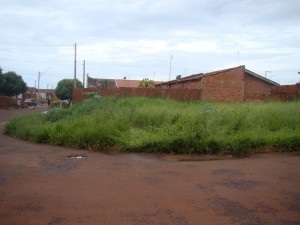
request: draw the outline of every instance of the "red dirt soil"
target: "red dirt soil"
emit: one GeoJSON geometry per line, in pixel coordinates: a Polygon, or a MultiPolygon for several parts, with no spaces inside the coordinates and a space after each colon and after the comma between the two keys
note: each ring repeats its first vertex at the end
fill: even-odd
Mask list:
{"type": "MultiPolygon", "coordinates": [[[[0,225],[104,225],[108,224],[137,225],[196,225],[200,224],[207,225],[227,224],[248,225],[300,225],[300,155],[293,153],[273,153],[253,155],[247,158],[235,159],[211,160],[215,157],[192,156],[171,156],[148,154],[118,153],[107,154],[47,145],[39,145],[25,142],[0,133],[0,225]],[[68,157],[81,155],[87,158],[68,157]]],[[[3,122],[14,115],[36,112],[43,109],[30,110],[25,108],[18,110],[0,110],[0,126],[3,127],[3,122]]]]}

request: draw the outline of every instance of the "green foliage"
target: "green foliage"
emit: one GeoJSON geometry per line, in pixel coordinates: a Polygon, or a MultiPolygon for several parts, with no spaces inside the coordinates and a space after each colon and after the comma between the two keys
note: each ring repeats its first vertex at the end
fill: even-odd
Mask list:
{"type": "Polygon", "coordinates": [[[27,90],[27,86],[20,75],[18,75],[14,72],[12,72],[2,73],[2,69],[1,71],[0,78],[0,95],[12,96],[17,95],[23,93],[27,90]]]}
{"type": "MultiPolygon", "coordinates": [[[[72,99],[74,84],[74,80],[72,79],[64,79],[59,81],[55,90],[55,93],[58,98],[62,100],[67,100],[71,101],[72,99]]],[[[82,83],[77,79],[76,80],[76,87],[81,88],[83,87],[82,83]]]]}
{"type": "Polygon", "coordinates": [[[153,88],[155,87],[154,82],[155,81],[148,79],[150,78],[144,78],[143,80],[139,82],[139,88],[153,88]]]}
{"type": "Polygon", "coordinates": [[[61,101],[59,100],[56,100],[52,101],[52,106],[55,107],[59,107],[61,103],[61,101]]]}
{"type": "Polygon", "coordinates": [[[85,98],[97,98],[102,97],[96,92],[83,92],[82,95],[85,96],[87,97],[85,98]]]}
{"type": "Polygon", "coordinates": [[[300,104],[296,102],[239,103],[223,104],[208,102],[178,102],[170,100],[143,98],[138,97],[118,99],[111,97],[92,98],[67,109],[54,109],[45,114],[35,115],[29,115],[11,120],[5,127],[5,132],[30,141],[97,150],[101,150],[110,147],[116,147],[121,151],[151,152],[170,153],[228,154],[243,155],[269,148],[288,151],[300,151],[300,104]]]}

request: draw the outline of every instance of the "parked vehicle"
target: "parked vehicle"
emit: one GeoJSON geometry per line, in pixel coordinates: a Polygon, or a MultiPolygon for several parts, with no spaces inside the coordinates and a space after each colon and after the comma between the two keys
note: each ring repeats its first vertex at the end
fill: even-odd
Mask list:
{"type": "Polygon", "coordinates": [[[24,104],[28,104],[26,105],[33,107],[37,106],[37,102],[35,98],[29,98],[24,100],[24,104]]]}
{"type": "Polygon", "coordinates": [[[31,106],[31,102],[32,102],[31,98],[27,98],[29,99],[25,99],[23,102],[29,106],[31,106]]]}

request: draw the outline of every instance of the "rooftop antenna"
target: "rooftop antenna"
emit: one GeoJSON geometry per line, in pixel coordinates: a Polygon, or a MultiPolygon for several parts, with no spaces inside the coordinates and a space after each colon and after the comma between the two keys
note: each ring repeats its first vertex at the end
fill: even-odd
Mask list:
{"type": "Polygon", "coordinates": [[[267,78],[267,73],[271,73],[273,71],[265,71],[265,78],[267,78]]]}

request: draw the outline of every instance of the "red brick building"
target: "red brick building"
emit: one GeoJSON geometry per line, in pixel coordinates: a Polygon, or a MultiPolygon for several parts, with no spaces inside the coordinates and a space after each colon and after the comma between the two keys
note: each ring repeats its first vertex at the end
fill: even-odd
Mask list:
{"type": "Polygon", "coordinates": [[[156,88],[167,89],[200,89],[200,99],[206,100],[223,101],[229,102],[236,101],[243,101],[258,100],[267,99],[271,95],[272,87],[280,85],[275,82],[246,69],[245,66],[238,66],[240,67],[231,68],[227,69],[203,74],[197,74],[171,81],[162,83],[155,85],[156,88]]]}
{"type": "Polygon", "coordinates": [[[231,68],[203,74],[197,74],[163,83],[155,84],[155,88],[137,88],[137,82],[122,80],[99,79],[89,78],[89,88],[83,89],[77,88],[74,92],[74,102],[81,102],[84,98],[83,92],[96,92],[103,96],[114,96],[118,97],[135,96],[139,96],[161,98],[169,98],[183,101],[200,100],[211,100],[219,102],[237,102],[250,101],[273,100],[292,100],[300,98],[300,84],[280,86],[278,83],[257,74],[249,70],[245,69],[245,66],[238,66],[240,67],[231,68]]]}

